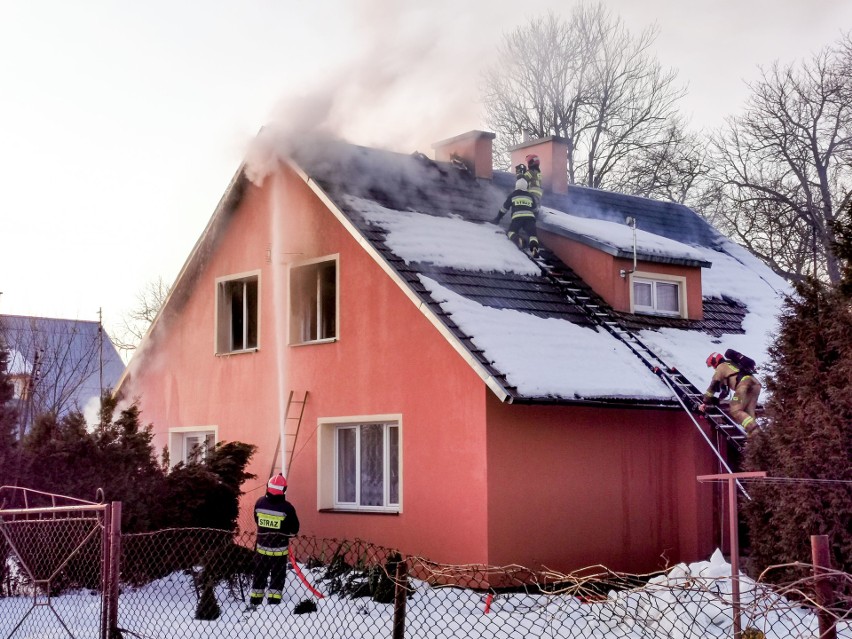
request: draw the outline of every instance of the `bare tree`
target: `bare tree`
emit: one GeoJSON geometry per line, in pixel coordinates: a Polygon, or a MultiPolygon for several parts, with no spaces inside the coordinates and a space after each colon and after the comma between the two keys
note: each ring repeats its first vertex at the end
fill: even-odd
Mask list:
{"type": "Polygon", "coordinates": [[[762,78],[751,86],[752,93],[743,116],[729,118],[726,127],[714,136],[713,178],[719,186],[720,197],[708,215],[721,229],[763,259],[778,274],[792,281],[799,281],[807,274],[814,274],[836,283],[840,276],[840,265],[831,247],[835,239],[832,224],[852,197],[852,43],[847,35],[838,45],[827,48],[800,64],[781,66],[777,63],[763,73],[762,78]]]}
{"type": "Polygon", "coordinates": [[[143,289],[136,295],[137,305],[125,315],[119,328],[119,335],[114,339],[114,343],[119,350],[126,353],[135,349],[141,341],[153,321],[159,312],[169,293],[169,287],[160,275],[156,280],[147,283],[143,289]]]}
{"type": "MultiPolygon", "coordinates": [[[[664,70],[649,51],[656,37],[656,27],[647,28],[634,38],[619,18],[612,17],[602,4],[579,4],[566,22],[551,13],[509,34],[497,53],[498,64],[484,73],[484,100],[489,126],[499,133],[498,140],[507,140],[498,152],[529,137],[560,136],[568,141],[568,183],[621,190],[636,184],[636,176],[630,176],[630,165],[636,161],[651,161],[686,139],[675,121],[675,104],[686,91],[676,85],[676,72],[664,70]]],[[[684,156],[690,148],[688,144],[677,152],[684,156]]]]}
{"type": "Polygon", "coordinates": [[[101,394],[100,381],[102,346],[101,339],[108,339],[97,322],[62,320],[20,316],[0,316],[5,343],[11,352],[17,351],[27,368],[27,383],[22,389],[19,405],[22,432],[26,430],[35,417],[48,413],[61,417],[73,410],[80,410],[85,407],[78,404],[101,394]]]}

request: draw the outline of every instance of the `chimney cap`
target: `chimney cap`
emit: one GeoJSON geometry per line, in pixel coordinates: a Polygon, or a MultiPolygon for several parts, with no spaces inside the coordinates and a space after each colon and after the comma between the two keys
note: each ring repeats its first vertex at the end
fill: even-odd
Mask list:
{"type": "Polygon", "coordinates": [[[449,138],[431,144],[433,149],[447,145],[456,142],[470,138],[480,138],[495,139],[496,135],[495,133],[478,130],[474,130],[449,138]]]}
{"type": "Polygon", "coordinates": [[[519,144],[509,147],[509,151],[512,151],[542,144],[550,142],[563,143],[567,144],[568,140],[559,136],[548,136],[541,138],[537,138],[525,141],[519,144]]]}

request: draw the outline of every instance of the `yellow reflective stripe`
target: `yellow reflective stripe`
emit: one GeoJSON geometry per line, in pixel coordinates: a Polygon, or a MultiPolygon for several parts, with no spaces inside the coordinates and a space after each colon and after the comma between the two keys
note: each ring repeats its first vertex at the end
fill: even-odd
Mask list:
{"type": "Polygon", "coordinates": [[[273,549],[266,549],[258,546],[257,550],[258,554],[269,556],[280,556],[287,555],[289,551],[288,549],[281,550],[273,549]]]}
{"type": "Polygon", "coordinates": [[[526,217],[535,217],[535,214],[531,211],[523,211],[521,212],[513,213],[512,217],[513,219],[517,218],[526,217]]]}

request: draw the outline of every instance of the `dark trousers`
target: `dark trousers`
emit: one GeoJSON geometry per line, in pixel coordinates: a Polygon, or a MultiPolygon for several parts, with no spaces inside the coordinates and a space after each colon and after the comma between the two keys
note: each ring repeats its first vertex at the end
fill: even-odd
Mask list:
{"type": "Polygon", "coordinates": [[[507,232],[509,239],[523,248],[528,244],[531,249],[538,247],[538,239],[536,233],[536,221],[534,217],[525,216],[512,219],[507,232]]]}
{"type": "Polygon", "coordinates": [[[256,605],[262,603],[265,592],[267,596],[267,603],[275,605],[281,602],[284,587],[285,586],[289,555],[273,556],[262,554],[255,552],[254,559],[252,587],[250,593],[250,603],[256,605]]]}

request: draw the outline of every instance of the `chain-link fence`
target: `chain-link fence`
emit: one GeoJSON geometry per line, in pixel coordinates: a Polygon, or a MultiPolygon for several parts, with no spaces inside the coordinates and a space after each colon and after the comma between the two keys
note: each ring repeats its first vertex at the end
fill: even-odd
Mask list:
{"type": "MultiPolygon", "coordinates": [[[[291,541],[291,555],[277,558],[288,569],[280,600],[268,594],[260,606],[248,605],[255,568],[254,535],[203,529],[179,529],[125,536],[121,537],[120,586],[115,636],[151,638],[243,637],[248,638],[470,638],[666,638],[733,637],[730,567],[718,552],[710,561],[677,566],[655,575],[624,575],[598,567],[568,575],[513,566],[444,565],[360,541],[297,537],[291,541]]],[[[821,577],[831,582],[836,601],[819,603],[811,565],[784,566],[785,574],[800,574],[783,588],[744,577],[740,579],[742,636],[746,639],[820,637],[819,612],[830,618],[840,639],[852,639],[849,600],[842,597],[852,589],[851,575],[836,572],[821,577]]],[[[22,607],[31,604],[33,585],[19,579],[14,552],[6,561],[6,583],[0,591],[0,638],[98,636],[85,630],[85,621],[47,633],[14,626],[22,607]]],[[[83,568],[77,577],[67,579],[53,592],[40,594],[97,627],[100,601],[97,584],[85,582],[83,568]]],[[[32,544],[44,549],[58,541],[60,536],[53,533],[32,544]]]]}

